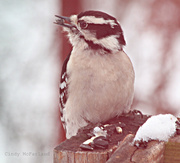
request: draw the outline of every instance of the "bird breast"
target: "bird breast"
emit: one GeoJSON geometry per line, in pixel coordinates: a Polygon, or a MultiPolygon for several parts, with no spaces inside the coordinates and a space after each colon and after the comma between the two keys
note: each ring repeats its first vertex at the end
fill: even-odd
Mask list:
{"type": "Polygon", "coordinates": [[[71,109],[67,107],[74,107],[71,110],[71,114],[77,116],[86,117],[87,120],[95,123],[104,121],[110,118],[122,113],[125,109],[128,110],[132,102],[134,90],[134,72],[132,64],[129,58],[123,51],[119,51],[111,54],[100,54],[91,50],[82,51],[79,49],[73,49],[69,62],[67,66],[68,80],[68,101],[66,105],[66,109],[71,109]]]}

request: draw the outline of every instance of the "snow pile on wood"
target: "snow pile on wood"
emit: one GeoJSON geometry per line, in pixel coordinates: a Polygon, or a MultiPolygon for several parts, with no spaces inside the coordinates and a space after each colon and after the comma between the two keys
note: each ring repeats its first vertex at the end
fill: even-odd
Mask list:
{"type": "Polygon", "coordinates": [[[175,135],[176,131],[176,126],[177,126],[176,122],[178,121],[176,117],[170,114],[161,114],[153,116],[146,121],[138,130],[133,141],[133,143],[137,146],[139,146],[139,143],[142,142],[147,142],[151,140],[168,141],[169,138],[175,135]]]}

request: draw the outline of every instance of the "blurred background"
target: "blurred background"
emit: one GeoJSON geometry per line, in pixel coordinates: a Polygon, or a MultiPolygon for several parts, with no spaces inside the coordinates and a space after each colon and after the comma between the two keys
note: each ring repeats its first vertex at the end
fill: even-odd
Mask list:
{"type": "Polygon", "coordinates": [[[13,1],[7,0],[0,3],[0,97],[0,162],[5,163],[45,163],[52,162],[53,154],[53,148],[65,139],[61,126],[59,116],[59,108],[58,104],[59,100],[59,89],[58,89],[62,63],[64,59],[71,49],[70,45],[67,38],[60,27],[54,24],[55,14],[67,16],[79,13],[86,10],[99,10],[112,15],[120,21],[125,37],[127,44],[124,50],[128,54],[132,61],[134,66],[136,75],[135,86],[135,96],[132,108],[140,110],[145,114],[171,113],[178,116],[180,111],[180,46],[180,0],[151,0],[147,1],[141,0],[113,0],[109,1],[105,0],[93,0],[89,1],[77,0],[72,1],[68,0],[25,0],[15,0],[13,1]]]}

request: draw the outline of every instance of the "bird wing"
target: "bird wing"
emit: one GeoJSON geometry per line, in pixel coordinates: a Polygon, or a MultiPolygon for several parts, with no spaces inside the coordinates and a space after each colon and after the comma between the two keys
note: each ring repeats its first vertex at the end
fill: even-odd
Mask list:
{"type": "Polygon", "coordinates": [[[68,96],[67,98],[68,83],[67,85],[68,77],[67,70],[67,66],[71,53],[70,53],[65,60],[63,64],[61,75],[60,84],[59,88],[60,94],[59,99],[60,97],[60,108],[61,118],[62,124],[64,120],[63,119],[63,109],[64,109],[68,96]]]}

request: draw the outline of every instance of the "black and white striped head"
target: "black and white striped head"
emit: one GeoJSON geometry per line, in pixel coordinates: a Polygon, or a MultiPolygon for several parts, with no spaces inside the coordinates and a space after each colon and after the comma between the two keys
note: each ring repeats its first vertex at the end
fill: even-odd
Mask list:
{"type": "Polygon", "coordinates": [[[71,44],[74,46],[78,45],[79,42],[83,41],[85,44],[85,48],[90,48],[96,50],[104,50],[108,52],[116,51],[118,50],[122,50],[122,48],[126,43],[124,39],[123,32],[120,25],[117,20],[113,17],[103,12],[97,11],[84,11],[86,12],[82,12],[78,15],[73,15],[69,17],[57,16],[55,17],[61,18],[55,21],[55,23],[63,26],[66,31],[68,31],[69,36],[71,44]]]}

